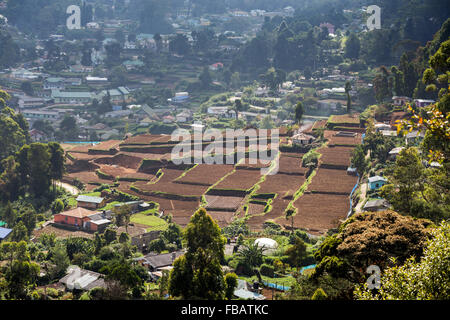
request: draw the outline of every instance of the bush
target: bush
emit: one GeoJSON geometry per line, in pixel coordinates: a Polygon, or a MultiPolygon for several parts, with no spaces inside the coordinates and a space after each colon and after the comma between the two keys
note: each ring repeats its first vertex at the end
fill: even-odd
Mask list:
{"type": "Polygon", "coordinates": [[[52,215],[53,214],[57,214],[63,211],[64,209],[64,204],[62,200],[61,199],[57,199],[55,200],[54,200],[51,206],[52,215]]]}
{"type": "Polygon", "coordinates": [[[327,300],[328,296],[327,295],[322,288],[318,288],[314,293],[311,299],[314,300],[327,300]]]}
{"type": "Polygon", "coordinates": [[[268,264],[262,264],[260,268],[260,274],[269,277],[274,277],[274,271],[275,271],[273,266],[268,264]]]}

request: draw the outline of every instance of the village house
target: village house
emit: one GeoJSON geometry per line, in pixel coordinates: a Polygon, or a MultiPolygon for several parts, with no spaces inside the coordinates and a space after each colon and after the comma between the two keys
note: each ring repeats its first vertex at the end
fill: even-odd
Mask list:
{"type": "Polygon", "coordinates": [[[41,110],[37,109],[39,110],[25,110],[21,112],[26,119],[35,120],[57,120],[61,118],[61,114],[59,112],[53,111],[41,110]]]}
{"type": "Polygon", "coordinates": [[[29,134],[32,142],[44,142],[48,139],[46,134],[36,129],[33,129],[29,131],[29,134]]]}
{"type": "Polygon", "coordinates": [[[415,104],[417,108],[418,107],[420,108],[425,107],[434,103],[436,102],[434,100],[420,99],[414,99],[414,104],[415,104]]]}
{"type": "Polygon", "coordinates": [[[177,92],[175,95],[175,97],[171,98],[168,99],[169,102],[178,103],[183,103],[188,101],[189,99],[189,93],[187,92],[177,92]]]}
{"type": "Polygon", "coordinates": [[[419,131],[415,130],[408,133],[405,138],[406,145],[412,145],[416,143],[417,141],[421,140],[425,137],[425,133],[423,131],[419,131]]]}
{"type": "Polygon", "coordinates": [[[406,149],[403,147],[395,147],[397,148],[393,148],[389,153],[388,158],[391,160],[395,160],[396,158],[400,153],[403,149],[406,149]]]}
{"type": "Polygon", "coordinates": [[[135,258],[134,260],[147,267],[150,272],[160,271],[164,268],[171,267],[175,259],[185,254],[184,250],[163,254],[150,253],[143,257],[135,258]]]}
{"type": "Polygon", "coordinates": [[[411,98],[404,96],[393,96],[392,99],[394,105],[397,106],[403,106],[411,102],[411,98]]]}
{"type": "Polygon", "coordinates": [[[368,178],[369,186],[369,190],[376,190],[380,188],[387,183],[387,180],[384,178],[380,176],[374,176],[368,178]]]}
{"type": "Polygon", "coordinates": [[[76,200],[77,202],[77,206],[80,207],[92,209],[97,209],[105,206],[106,202],[106,199],[101,197],[89,196],[83,195],[79,195],[76,200]]]}
{"type": "Polygon", "coordinates": [[[76,92],[68,91],[66,92],[58,90],[53,90],[52,93],[52,99],[53,97],[55,103],[67,103],[84,104],[91,103],[93,99],[93,94],[89,92],[76,92]]]}
{"type": "Polygon", "coordinates": [[[59,283],[64,285],[66,289],[70,291],[77,290],[87,291],[97,287],[106,288],[104,277],[106,277],[102,274],[88,270],[82,269],[79,267],[74,265],[68,267],[66,276],[65,276],[58,281],[59,283]]]}
{"type": "Polygon", "coordinates": [[[44,106],[46,102],[44,98],[36,97],[25,97],[23,96],[19,98],[18,105],[20,109],[25,109],[38,108],[44,106]]]}
{"type": "Polygon", "coordinates": [[[315,139],[313,136],[302,133],[297,133],[299,134],[295,134],[292,138],[292,144],[295,145],[308,145],[312,143],[315,139]]]}
{"type": "Polygon", "coordinates": [[[68,226],[87,231],[92,232],[98,231],[103,232],[105,229],[111,222],[109,219],[104,218],[103,213],[93,211],[79,207],[74,209],[56,214],[54,216],[54,223],[56,224],[68,226]]]}
{"type": "Polygon", "coordinates": [[[193,120],[192,113],[186,110],[176,115],[176,122],[182,123],[189,122],[193,120]]]}
{"type": "Polygon", "coordinates": [[[389,204],[386,200],[382,199],[375,199],[377,200],[373,200],[367,201],[363,208],[364,208],[365,211],[377,212],[378,211],[383,211],[389,208],[389,204]]]}
{"type": "Polygon", "coordinates": [[[218,106],[214,106],[212,107],[208,107],[207,112],[208,114],[216,116],[219,118],[230,118],[235,119],[236,117],[236,113],[234,110],[230,110],[228,107],[224,106],[225,107],[218,106]]]}

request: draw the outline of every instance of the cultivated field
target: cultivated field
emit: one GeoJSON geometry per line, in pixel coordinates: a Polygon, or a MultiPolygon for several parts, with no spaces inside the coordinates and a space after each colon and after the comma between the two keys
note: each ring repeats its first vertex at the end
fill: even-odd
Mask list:
{"type": "MultiPolygon", "coordinates": [[[[291,222],[285,219],[286,210],[291,204],[299,210],[294,220],[295,227],[308,230],[312,233],[322,233],[334,226],[345,217],[349,208],[348,196],[356,182],[356,177],[347,175],[345,170],[350,164],[350,153],[361,140],[359,133],[356,137],[336,136],[338,130],[324,130],[328,144],[316,150],[322,154],[319,162],[319,166],[309,185],[305,185],[308,168],[302,167],[302,153],[292,152],[280,154],[278,174],[262,176],[260,168],[271,166],[263,163],[250,164],[248,159],[236,165],[216,164],[194,164],[177,167],[170,161],[171,155],[170,151],[174,144],[170,140],[170,136],[146,134],[128,138],[124,141],[108,141],[95,146],[95,151],[92,145],[64,145],[64,149],[70,153],[72,160],[68,160],[69,171],[64,180],[69,181],[77,178],[86,184],[86,190],[90,191],[101,184],[116,184],[118,190],[145,200],[156,202],[165,215],[172,214],[174,222],[184,226],[188,223],[192,215],[205,200],[208,213],[223,227],[237,217],[247,216],[249,227],[254,230],[260,230],[265,221],[270,220],[289,226],[291,222]],[[297,192],[303,187],[308,192],[298,197],[297,192]],[[114,152],[109,150],[116,147],[114,152]]],[[[333,126],[357,125],[355,117],[333,117],[333,126]]],[[[314,128],[325,127],[326,121],[315,122],[314,128]]]]}

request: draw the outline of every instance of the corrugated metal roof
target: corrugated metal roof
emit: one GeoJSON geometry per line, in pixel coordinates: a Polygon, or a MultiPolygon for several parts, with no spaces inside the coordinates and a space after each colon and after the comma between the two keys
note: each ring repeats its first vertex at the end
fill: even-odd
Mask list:
{"type": "Polygon", "coordinates": [[[93,196],[79,195],[76,200],[76,201],[87,202],[100,204],[104,199],[105,198],[97,197],[93,196]]]}
{"type": "Polygon", "coordinates": [[[0,227],[0,239],[5,239],[12,231],[12,229],[11,229],[0,227]]]}

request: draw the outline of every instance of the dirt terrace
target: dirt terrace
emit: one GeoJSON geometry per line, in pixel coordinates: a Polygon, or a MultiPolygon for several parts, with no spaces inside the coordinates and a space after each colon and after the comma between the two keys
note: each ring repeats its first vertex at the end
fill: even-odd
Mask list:
{"type": "Polygon", "coordinates": [[[346,170],[339,170],[333,169],[319,168],[316,174],[313,178],[311,183],[308,187],[308,190],[316,192],[325,193],[340,193],[349,195],[351,192],[357,181],[357,177],[347,174],[346,170]]]}
{"type": "Polygon", "coordinates": [[[319,149],[318,152],[322,154],[319,161],[323,164],[329,165],[346,167],[350,166],[351,162],[350,163],[351,153],[354,147],[341,147],[343,146],[329,147],[328,146],[319,149]]]}
{"type": "MultiPolygon", "coordinates": [[[[328,229],[337,227],[339,225],[340,221],[346,218],[349,208],[349,197],[344,195],[316,194],[305,194],[294,202],[294,206],[298,209],[298,213],[294,217],[294,227],[303,229],[313,234],[324,234],[328,229]]],[[[291,223],[285,222],[288,226],[291,223]]]]}

